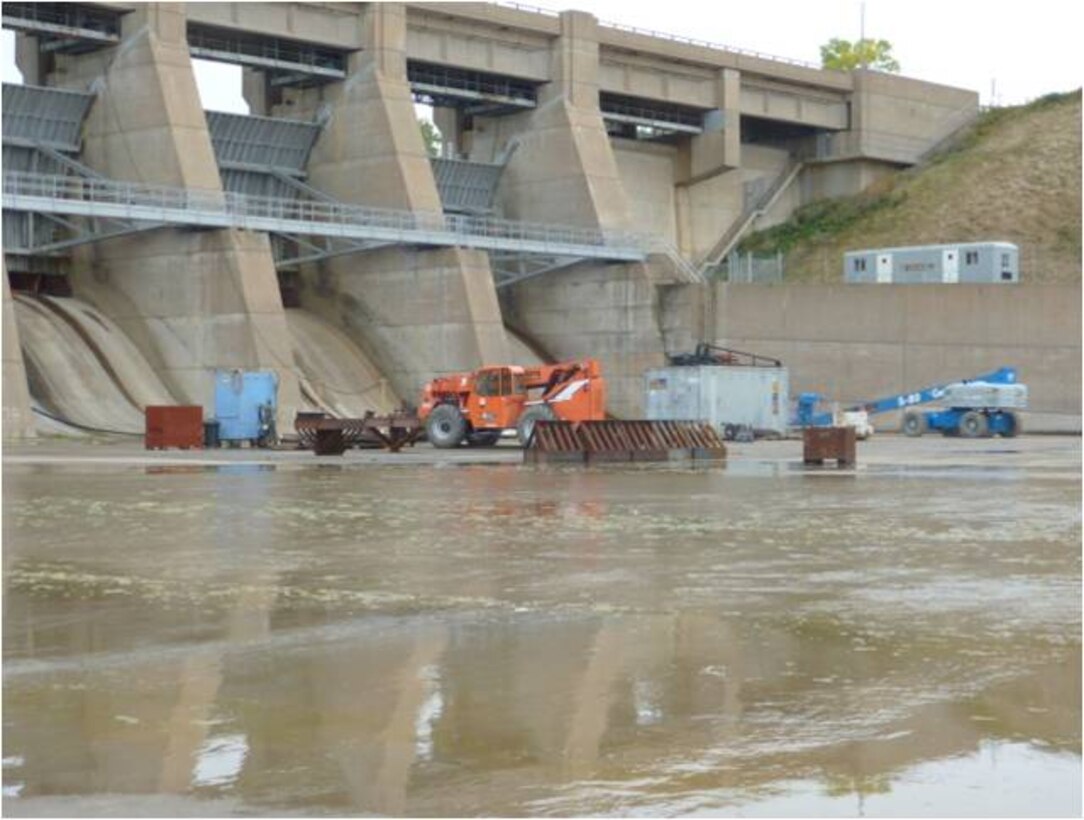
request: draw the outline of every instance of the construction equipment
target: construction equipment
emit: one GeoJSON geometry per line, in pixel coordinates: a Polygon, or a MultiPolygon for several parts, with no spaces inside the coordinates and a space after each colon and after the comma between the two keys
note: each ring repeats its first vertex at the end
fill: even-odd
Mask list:
{"type": "MultiPolygon", "coordinates": [[[[997,435],[1009,437],[1018,435],[1022,428],[1018,414],[1013,411],[1027,407],[1027,386],[1017,383],[1017,373],[1014,368],[1005,367],[968,379],[928,386],[919,390],[889,396],[852,406],[843,411],[843,415],[854,418],[905,409],[901,428],[907,436],[919,436],[928,431],[939,431],[946,435],[957,435],[970,438],[997,435]],[[923,411],[906,409],[938,401],[942,408],[923,411]]],[[[816,393],[801,393],[793,425],[801,428],[830,426],[838,421],[838,414],[817,410],[817,404],[823,397],[816,393]]]]}
{"type": "Polygon", "coordinates": [[[772,436],[781,437],[787,435],[789,374],[778,359],[701,342],[693,352],[670,355],[668,367],[647,370],[644,375],[645,409],[648,420],[694,420],[710,423],[726,440],[751,441],[756,437],[772,436]]]}
{"type": "Polygon", "coordinates": [[[524,444],[530,439],[536,420],[595,421],[605,418],[606,387],[599,364],[594,358],[528,367],[512,366],[489,366],[471,372],[438,377],[424,387],[418,414],[424,423],[428,439],[437,448],[453,448],[465,443],[474,446],[491,446],[496,444],[505,430],[515,429],[520,442],[524,444]]]}
{"type": "Polygon", "coordinates": [[[539,420],[524,450],[524,463],[590,463],[609,462],[704,461],[722,460],[726,458],[726,448],[715,428],[709,423],[686,421],[612,420],[575,422],[539,420]]]}
{"type": "Polygon", "coordinates": [[[780,368],[783,364],[779,359],[702,342],[697,344],[693,353],[672,354],[668,356],[669,364],[673,366],[687,366],[710,365],[768,367],[780,368]]]}
{"type": "Polygon", "coordinates": [[[939,431],[944,435],[956,435],[969,438],[993,436],[1014,437],[1020,434],[1022,427],[1017,410],[1025,408],[1027,403],[1027,386],[1020,384],[1007,383],[1002,384],[985,381],[971,381],[949,385],[940,400],[943,405],[942,409],[922,411],[910,410],[903,415],[902,430],[908,436],[917,437],[929,431],[939,431]]]}
{"type": "Polygon", "coordinates": [[[404,446],[413,446],[421,434],[422,422],[413,413],[401,412],[386,416],[377,416],[371,413],[362,418],[331,418],[324,413],[298,413],[295,419],[295,428],[301,446],[313,450],[316,455],[342,455],[345,450],[352,447],[363,448],[381,447],[392,453],[400,452],[404,446]]]}
{"type": "Polygon", "coordinates": [[[854,427],[858,440],[864,440],[873,435],[874,429],[869,420],[869,412],[858,409],[841,410],[837,405],[828,410],[821,409],[824,399],[822,394],[814,392],[804,392],[799,394],[795,406],[795,411],[790,420],[790,427],[801,429],[828,427],[854,427]]]}
{"type": "Polygon", "coordinates": [[[218,425],[216,441],[232,446],[238,446],[243,442],[248,442],[251,446],[268,447],[274,444],[278,438],[275,426],[277,402],[278,375],[272,371],[244,371],[235,369],[216,371],[214,389],[215,407],[214,420],[218,425]]]}

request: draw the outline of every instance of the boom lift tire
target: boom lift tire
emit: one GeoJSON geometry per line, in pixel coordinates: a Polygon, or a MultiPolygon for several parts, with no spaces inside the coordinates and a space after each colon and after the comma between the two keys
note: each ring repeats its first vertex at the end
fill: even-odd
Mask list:
{"type": "Polygon", "coordinates": [[[909,411],[904,414],[902,422],[902,430],[905,435],[909,437],[920,437],[928,430],[928,426],[925,415],[919,412],[909,411]]]}
{"type": "Polygon", "coordinates": [[[1009,438],[1016,437],[1020,435],[1022,431],[1022,421],[1019,413],[1010,411],[1003,414],[1007,417],[1008,425],[1007,429],[1003,436],[1009,438]]]}
{"type": "Polygon", "coordinates": [[[527,408],[521,415],[516,426],[518,439],[525,448],[533,432],[536,421],[552,421],[557,420],[557,415],[549,405],[542,404],[527,408]]]}
{"type": "Polygon", "coordinates": [[[958,425],[958,432],[961,437],[970,438],[979,438],[988,435],[988,423],[985,415],[980,412],[972,410],[965,413],[961,416],[958,425]]]}
{"type": "Polygon", "coordinates": [[[467,422],[458,408],[451,404],[441,404],[433,409],[426,420],[426,432],[429,442],[435,447],[444,449],[458,447],[467,436],[467,422]]]}

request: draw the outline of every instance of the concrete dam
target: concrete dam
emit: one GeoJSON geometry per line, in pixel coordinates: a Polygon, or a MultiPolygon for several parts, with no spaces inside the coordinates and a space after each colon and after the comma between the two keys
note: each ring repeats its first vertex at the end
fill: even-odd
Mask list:
{"type": "MultiPolygon", "coordinates": [[[[215,369],[270,369],[279,374],[279,430],[289,430],[299,409],[355,416],[415,401],[421,385],[435,375],[489,364],[594,355],[603,362],[616,415],[641,413],[641,372],[699,341],[784,339],[802,356],[801,339],[769,329],[797,308],[771,308],[789,289],[767,288],[762,327],[750,329],[729,307],[733,292],[707,275],[754,224],[763,228],[815,199],[859,192],[883,176],[915,163],[976,116],[977,93],[872,71],[845,72],[623,28],[578,11],[557,13],[480,3],[9,3],[4,4],[3,25],[17,32],[17,61],[26,84],[4,86],[4,436],[32,436],[36,425],[33,409],[89,427],[138,432],[143,406],[153,403],[211,404],[215,369]],[[194,58],[241,65],[248,116],[204,110],[195,85],[194,58]],[[429,157],[416,120],[415,103],[430,105],[444,140],[442,157],[429,157]]],[[[840,397],[859,398],[883,384],[898,392],[914,376],[954,377],[944,352],[915,350],[916,335],[893,338],[892,368],[839,373],[838,358],[871,348],[868,337],[842,329],[828,359],[804,361],[798,384],[830,384],[840,397]]],[[[1052,349],[1079,374],[1079,285],[1075,313],[1064,307],[1060,331],[1038,346],[1021,336],[1041,371],[1052,349]]],[[[968,366],[1005,364],[997,328],[983,328],[968,366]]],[[[1047,413],[1079,413],[1065,393],[1037,385],[1032,394],[1047,413]]],[[[876,296],[890,315],[904,298],[891,286],[876,296]]],[[[1051,365],[1037,377],[1063,384],[1051,365]]],[[[1072,294],[1053,295],[1041,304],[1066,304],[1072,294]]]]}

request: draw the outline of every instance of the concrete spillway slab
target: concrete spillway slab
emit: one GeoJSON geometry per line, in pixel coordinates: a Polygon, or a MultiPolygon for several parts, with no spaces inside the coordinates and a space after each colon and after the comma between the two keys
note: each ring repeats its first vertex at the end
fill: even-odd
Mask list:
{"type": "Polygon", "coordinates": [[[287,325],[291,334],[297,373],[303,396],[317,409],[340,417],[362,417],[368,411],[385,416],[398,406],[399,400],[377,368],[354,342],[330,322],[311,312],[299,308],[285,311],[287,325]]]}
{"type": "Polygon", "coordinates": [[[3,280],[2,321],[2,420],[2,433],[6,441],[34,437],[34,422],[31,412],[25,365],[21,350],[20,338],[15,319],[14,306],[6,269],[0,264],[0,276],[3,280]]]}
{"type": "Polygon", "coordinates": [[[43,297],[44,304],[77,332],[104,365],[118,387],[137,407],[142,408],[148,405],[177,404],[178,400],[165,386],[148,362],[126,334],[102,312],[82,300],[69,298],[43,297]]]}
{"type": "Polygon", "coordinates": [[[79,424],[106,430],[141,434],[144,426],[142,411],[129,398],[110,374],[108,365],[98,356],[78,329],[41,301],[25,296],[15,296],[15,313],[23,349],[31,394],[48,412],[79,424]]]}

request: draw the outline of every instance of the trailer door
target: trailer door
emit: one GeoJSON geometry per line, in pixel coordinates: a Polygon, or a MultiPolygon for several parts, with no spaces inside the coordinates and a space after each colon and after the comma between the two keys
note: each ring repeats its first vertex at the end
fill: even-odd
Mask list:
{"type": "Polygon", "coordinates": [[[878,254],[876,262],[877,283],[890,283],[892,280],[892,258],[891,254],[878,254]]]}
{"type": "Polygon", "coordinates": [[[957,249],[947,249],[942,251],[942,277],[944,283],[959,283],[959,262],[957,249]]]}

